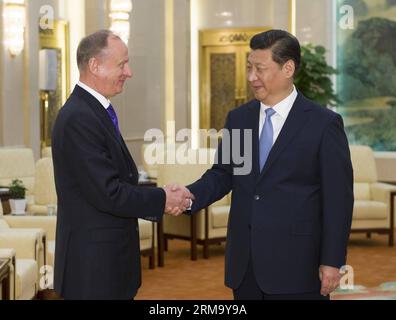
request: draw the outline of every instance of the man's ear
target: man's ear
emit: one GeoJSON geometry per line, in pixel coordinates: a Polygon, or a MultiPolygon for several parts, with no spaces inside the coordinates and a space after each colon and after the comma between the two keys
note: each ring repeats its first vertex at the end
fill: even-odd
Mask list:
{"type": "Polygon", "coordinates": [[[97,58],[96,57],[92,57],[89,61],[88,64],[88,68],[91,74],[98,75],[99,71],[99,62],[97,58]]]}
{"type": "Polygon", "coordinates": [[[283,66],[283,68],[282,68],[287,78],[292,78],[294,76],[295,72],[296,69],[295,64],[293,60],[288,60],[283,66]]]}

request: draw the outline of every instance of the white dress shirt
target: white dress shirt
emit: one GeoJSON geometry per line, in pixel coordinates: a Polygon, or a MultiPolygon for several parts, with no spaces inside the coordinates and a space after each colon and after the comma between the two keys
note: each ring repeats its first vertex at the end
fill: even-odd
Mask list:
{"type": "MultiPolygon", "coordinates": [[[[276,113],[271,117],[273,128],[273,143],[274,145],[283,127],[296,99],[298,94],[296,89],[294,85],[293,91],[290,95],[280,102],[272,107],[276,113]]],[[[260,140],[261,133],[265,122],[266,116],[265,111],[271,107],[265,105],[261,103],[260,113],[259,126],[259,138],[260,140]]]]}
{"type": "Polygon", "coordinates": [[[85,90],[96,98],[106,110],[108,109],[111,103],[109,100],[99,93],[85,84],[80,81],[79,81],[77,85],[83,89],[85,90]]]}

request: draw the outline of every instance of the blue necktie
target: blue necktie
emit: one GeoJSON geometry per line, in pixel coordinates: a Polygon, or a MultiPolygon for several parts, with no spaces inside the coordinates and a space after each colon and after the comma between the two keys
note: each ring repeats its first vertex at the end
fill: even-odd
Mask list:
{"type": "Polygon", "coordinates": [[[272,123],[271,118],[276,112],[271,108],[270,108],[265,111],[266,113],[266,117],[264,125],[261,134],[259,144],[259,148],[260,156],[259,160],[260,166],[260,172],[263,170],[269,154],[272,148],[273,144],[273,127],[272,123]]]}
{"type": "Polygon", "coordinates": [[[107,109],[107,111],[115,127],[118,134],[120,134],[120,131],[118,121],[117,115],[112,105],[110,103],[110,105],[107,109]]]}

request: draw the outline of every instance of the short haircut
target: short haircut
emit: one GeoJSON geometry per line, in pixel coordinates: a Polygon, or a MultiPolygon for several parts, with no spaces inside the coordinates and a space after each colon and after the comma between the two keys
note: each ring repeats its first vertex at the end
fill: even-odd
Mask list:
{"type": "Polygon", "coordinates": [[[115,34],[109,30],[100,30],[83,38],[80,43],[77,50],[77,61],[78,67],[80,71],[85,71],[91,58],[99,56],[108,46],[108,39],[110,38],[121,39],[115,34]]]}
{"type": "Polygon", "coordinates": [[[295,74],[297,73],[300,67],[301,63],[301,48],[298,39],[287,31],[274,29],[256,35],[251,39],[250,46],[252,50],[266,49],[270,49],[272,52],[272,59],[277,63],[282,66],[289,60],[293,60],[295,65],[295,74]]]}

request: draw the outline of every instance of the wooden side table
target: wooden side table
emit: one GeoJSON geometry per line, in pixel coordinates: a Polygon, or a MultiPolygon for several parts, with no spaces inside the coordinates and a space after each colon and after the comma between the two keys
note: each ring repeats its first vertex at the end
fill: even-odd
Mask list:
{"type": "Polygon", "coordinates": [[[11,275],[11,271],[9,265],[10,262],[9,259],[0,259],[0,274],[1,294],[2,300],[11,300],[10,279],[11,275]]]}
{"type": "MultiPolygon", "coordinates": [[[[158,266],[160,267],[164,267],[164,240],[163,225],[162,221],[156,223],[157,225],[157,240],[158,260],[158,266]]],[[[157,183],[155,181],[149,180],[147,181],[139,181],[139,186],[148,187],[157,187],[157,183]]]]}
{"type": "Polygon", "coordinates": [[[4,215],[7,215],[11,213],[10,205],[9,204],[9,200],[11,196],[11,193],[8,191],[0,191],[0,200],[3,206],[4,215]]]}
{"type": "Polygon", "coordinates": [[[389,246],[394,246],[394,232],[395,224],[394,226],[395,212],[395,201],[396,191],[392,191],[390,194],[390,229],[389,242],[389,246]]]}

